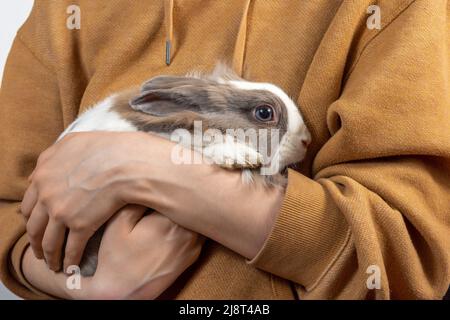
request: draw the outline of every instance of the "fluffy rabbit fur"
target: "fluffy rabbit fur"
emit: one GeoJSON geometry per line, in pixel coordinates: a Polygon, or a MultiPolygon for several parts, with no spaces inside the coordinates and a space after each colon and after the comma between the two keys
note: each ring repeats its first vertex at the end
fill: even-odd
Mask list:
{"type": "MultiPolygon", "coordinates": [[[[170,139],[170,135],[177,129],[183,129],[193,133],[196,120],[201,122],[202,130],[213,129],[217,130],[225,137],[220,141],[202,141],[198,145],[198,138],[179,143],[184,146],[200,152],[214,163],[225,168],[242,170],[244,180],[248,183],[261,183],[279,184],[284,182],[282,173],[288,165],[302,161],[311,138],[297,107],[284,91],[273,84],[250,82],[238,77],[225,66],[220,64],[209,74],[192,73],[185,76],[157,76],[145,82],[142,86],[112,95],[90,108],[78,117],[61,135],[58,140],[71,132],[94,131],[146,131],[170,139]],[[245,130],[254,129],[259,138],[260,132],[265,132],[271,152],[261,152],[259,144],[228,134],[230,129],[240,129],[245,130]],[[261,167],[268,169],[269,175],[262,175],[261,167]],[[279,143],[273,147],[273,140],[278,138],[279,143]],[[265,118],[257,115],[259,111],[265,118]]],[[[97,254],[102,234],[99,230],[88,243],[81,266],[82,275],[88,276],[94,274],[97,263],[97,254]]]]}

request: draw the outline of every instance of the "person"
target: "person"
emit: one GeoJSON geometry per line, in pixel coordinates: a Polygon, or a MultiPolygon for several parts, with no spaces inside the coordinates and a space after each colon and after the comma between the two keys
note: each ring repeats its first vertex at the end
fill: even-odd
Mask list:
{"type": "Polygon", "coordinates": [[[28,299],[53,298],[299,299],[442,299],[449,285],[450,181],[449,1],[405,0],[381,1],[374,7],[371,1],[207,1],[77,1],[80,28],[68,28],[70,1],[51,2],[36,0],[30,17],[19,30],[7,62],[0,97],[0,199],[0,280],[18,295],[28,299]],[[240,183],[239,173],[206,164],[176,165],[170,160],[171,142],[143,133],[94,132],[73,134],[54,145],[56,138],[83,110],[111,94],[161,74],[185,74],[193,69],[210,70],[219,60],[227,60],[240,75],[252,81],[273,82],[295,99],[313,137],[305,160],[289,170],[286,189],[253,187],[240,183]],[[62,268],[78,263],[88,237],[105,221],[107,226],[99,254],[99,267],[94,277],[82,279],[80,290],[69,290],[62,268]],[[154,208],[158,213],[144,215],[145,207],[154,208]],[[67,244],[62,244],[67,231],[67,244]]]}

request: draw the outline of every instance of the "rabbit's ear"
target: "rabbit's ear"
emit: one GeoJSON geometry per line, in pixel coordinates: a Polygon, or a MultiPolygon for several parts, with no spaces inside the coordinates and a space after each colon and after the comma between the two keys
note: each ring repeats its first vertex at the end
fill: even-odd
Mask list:
{"type": "Polygon", "coordinates": [[[204,86],[208,81],[205,79],[200,78],[191,76],[180,76],[164,75],[160,75],[162,76],[157,76],[150,79],[145,82],[141,87],[141,92],[152,90],[170,89],[172,88],[189,85],[204,86]]]}
{"type": "Polygon", "coordinates": [[[166,116],[175,113],[177,113],[188,110],[186,107],[171,100],[165,99],[161,99],[157,93],[153,91],[147,91],[142,93],[130,101],[130,105],[134,110],[142,112],[154,116],[166,116]]]}
{"type": "Polygon", "coordinates": [[[140,94],[130,101],[130,105],[134,110],[143,112],[155,116],[164,116],[185,111],[189,111],[199,113],[202,111],[200,106],[204,105],[208,96],[206,91],[207,87],[211,85],[208,80],[187,77],[171,76],[159,76],[149,80],[142,86],[140,94]]]}

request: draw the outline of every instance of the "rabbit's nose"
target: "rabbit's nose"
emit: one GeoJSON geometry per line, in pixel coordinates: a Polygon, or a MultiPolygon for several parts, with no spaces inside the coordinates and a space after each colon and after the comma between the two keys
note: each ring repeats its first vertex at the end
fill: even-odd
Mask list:
{"type": "Polygon", "coordinates": [[[307,148],[309,145],[311,141],[310,139],[303,139],[301,140],[303,147],[307,148]]]}
{"type": "Polygon", "coordinates": [[[301,140],[301,142],[303,146],[303,147],[307,148],[310,144],[312,140],[311,135],[307,129],[305,129],[304,136],[301,140]]]}

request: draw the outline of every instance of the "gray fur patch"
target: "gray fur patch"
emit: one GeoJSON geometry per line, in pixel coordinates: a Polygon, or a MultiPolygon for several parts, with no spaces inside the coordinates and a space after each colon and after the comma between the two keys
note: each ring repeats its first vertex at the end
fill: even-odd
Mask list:
{"type": "MultiPolygon", "coordinates": [[[[182,115],[186,112],[191,112],[193,117],[197,116],[198,120],[207,120],[210,127],[221,130],[230,129],[278,129],[282,137],[287,129],[287,112],[280,98],[266,90],[248,90],[238,89],[228,84],[221,84],[208,79],[204,79],[185,77],[159,76],[146,82],[142,87],[140,94],[129,102],[134,110],[142,112],[154,117],[166,117],[170,116],[172,121],[174,115],[178,114],[182,115]],[[255,108],[262,105],[270,105],[274,110],[276,121],[262,122],[255,118],[254,113],[255,108]]],[[[147,130],[152,129],[147,126],[147,130]]]]}

